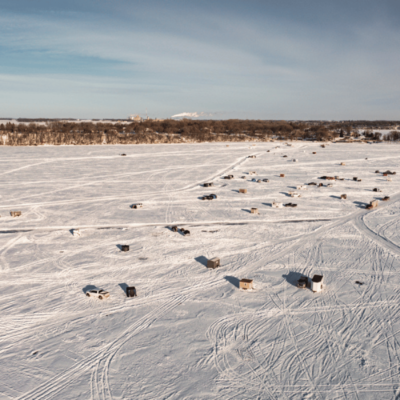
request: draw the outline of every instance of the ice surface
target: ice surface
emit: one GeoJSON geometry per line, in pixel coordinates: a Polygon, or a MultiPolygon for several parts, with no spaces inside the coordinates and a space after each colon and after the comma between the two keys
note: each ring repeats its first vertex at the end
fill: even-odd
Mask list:
{"type": "Polygon", "coordinates": [[[329,144],[324,150],[316,143],[293,143],[292,148],[277,142],[251,146],[247,143],[224,143],[185,145],[0,147],[0,316],[0,399],[340,399],[392,399],[399,396],[400,341],[400,217],[399,202],[400,156],[396,144],[329,144]],[[344,177],[329,187],[308,186],[295,201],[297,208],[271,208],[272,202],[292,203],[289,192],[309,182],[328,183],[317,178],[324,175],[344,177]],[[322,273],[326,287],[318,295],[295,287],[298,278],[322,273]],[[84,291],[94,286],[111,292],[109,301],[86,298],[84,291]],[[368,202],[389,195],[391,199],[370,212],[364,208],[368,202]],[[240,278],[254,279],[255,290],[247,292],[238,288],[240,278]],[[215,257],[221,258],[221,268],[207,270],[206,260],[215,257]],[[390,183],[374,170],[398,170],[390,183]],[[190,237],[168,229],[172,224],[190,230],[190,237]],[[269,178],[269,183],[252,182],[247,171],[257,171],[257,179],[269,178]],[[136,286],[138,297],[126,298],[125,286],[136,286]],[[202,202],[201,195],[216,193],[216,200],[202,202]],[[12,218],[9,211],[23,211],[20,217],[12,218]],[[143,203],[142,210],[129,208],[134,203],[143,203]],[[214,182],[212,189],[199,186],[204,182],[214,182]],[[122,243],[130,246],[129,252],[120,252],[122,243]],[[226,174],[235,175],[233,180],[221,179],[226,174]],[[72,229],[79,229],[82,236],[73,236],[72,229]],[[237,193],[240,187],[248,190],[246,195],[237,193]],[[258,208],[259,215],[250,213],[250,208],[258,208]],[[353,181],[353,175],[362,179],[362,183],[353,181]],[[348,200],[339,200],[345,192],[348,200]],[[382,193],[371,191],[378,186],[382,193]]]}

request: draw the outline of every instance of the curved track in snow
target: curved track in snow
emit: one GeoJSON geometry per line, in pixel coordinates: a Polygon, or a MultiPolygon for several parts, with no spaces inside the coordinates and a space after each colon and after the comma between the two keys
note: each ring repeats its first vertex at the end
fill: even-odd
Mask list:
{"type": "Polygon", "coordinates": [[[400,158],[388,147],[386,156],[371,156],[372,146],[330,145],[324,150],[312,143],[273,150],[275,143],[265,143],[251,149],[238,143],[216,151],[209,145],[164,148],[157,154],[132,154],[122,161],[112,146],[98,149],[106,154],[89,158],[86,147],[81,157],[58,157],[58,161],[105,162],[111,171],[87,169],[81,181],[50,171],[49,182],[64,181],[66,186],[30,193],[27,184],[15,185],[15,178],[37,181],[37,168],[57,160],[16,157],[15,162],[0,178],[12,195],[2,192],[0,210],[28,207],[19,220],[3,215],[0,224],[0,292],[2,320],[0,359],[9,370],[0,368],[1,395],[17,399],[81,399],[104,400],[131,398],[317,399],[387,399],[399,397],[400,335],[400,247],[383,235],[396,227],[400,218],[397,205],[400,194],[393,194],[397,184],[382,181],[372,170],[385,167],[395,169],[400,158]],[[348,179],[331,188],[309,189],[298,202],[299,208],[275,210],[267,205],[276,194],[288,202],[287,193],[295,184],[312,181],[329,168],[348,179]],[[374,231],[365,222],[366,215],[378,213],[361,208],[379,185],[392,201],[379,204],[379,211],[391,206],[387,221],[374,231]],[[323,272],[326,286],[320,295],[294,288],[297,277],[323,272]],[[270,185],[253,184],[250,180],[218,181],[226,173],[246,174],[245,167],[271,179],[270,185]],[[109,290],[112,298],[102,302],[86,298],[82,293],[93,285],[109,290]],[[214,181],[218,202],[199,202],[197,197],[205,191],[199,183],[214,181]],[[128,202],[143,198],[153,206],[136,213],[128,209],[128,202]],[[254,278],[255,290],[248,292],[238,289],[239,278],[254,278]],[[214,271],[205,269],[206,259],[221,256],[222,266],[214,271]],[[127,300],[123,292],[127,283],[138,287],[139,297],[127,300]],[[165,228],[173,223],[191,229],[188,238],[165,228]],[[256,203],[264,215],[249,220],[246,211],[256,203]],[[96,196],[89,190],[94,172],[98,177],[96,196]],[[364,174],[362,184],[350,181],[359,169],[364,174]],[[247,196],[237,197],[238,185],[250,188],[247,196]],[[300,160],[297,164],[281,161],[283,153],[300,160]],[[172,165],[151,165],[168,155],[172,165]],[[68,230],[80,227],[83,236],[74,238],[68,230]],[[346,192],[351,200],[342,203],[336,195],[346,192]],[[144,176],[142,189],[129,183],[144,176]],[[130,253],[120,252],[120,244],[130,244],[130,253]],[[288,174],[284,181],[277,178],[284,167],[288,174]],[[50,196],[39,203],[21,201],[50,196]],[[112,186],[114,178],[127,183],[112,186]],[[63,199],[56,197],[65,192],[71,195],[63,199]],[[247,159],[248,154],[257,154],[257,159],[247,159]],[[227,155],[221,163],[217,153],[227,155]],[[346,168],[339,167],[339,161],[346,161],[346,168]],[[368,158],[368,172],[363,151],[368,158]]]}

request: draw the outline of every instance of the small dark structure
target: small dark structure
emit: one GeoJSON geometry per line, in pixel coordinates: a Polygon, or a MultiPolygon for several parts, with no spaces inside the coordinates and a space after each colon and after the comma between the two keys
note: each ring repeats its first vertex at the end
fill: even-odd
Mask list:
{"type": "Polygon", "coordinates": [[[138,204],[134,204],[130,207],[133,209],[138,209],[143,208],[143,204],[141,203],[136,203],[138,204]]]}
{"type": "Polygon", "coordinates": [[[373,191],[376,192],[380,192],[382,191],[378,188],[374,188],[373,191]]]}
{"type": "Polygon", "coordinates": [[[137,295],[136,288],[134,287],[127,287],[126,289],[126,293],[127,297],[136,297],[137,295]]]}
{"type": "Polygon", "coordinates": [[[223,179],[229,179],[229,180],[234,178],[234,176],[232,175],[226,175],[228,176],[224,176],[223,179]]]}
{"type": "Polygon", "coordinates": [[[246,179],[246,176],[241,176],[241,179],[246,179]]]}
{"type": "Polygon", "coordinates": [[[182,227],[181,232],[184,236],[189,236],[190,235],[190,231],[188,230],[184,230],[182,227]]]}
{"type": "Polygon", "coordinates": [[[364,284],[364,283],[359,281],[355,281],[356,284],[360,285],[360,286],[364,284]]]}
{"type": "Polygon", "coordinates": [[[286,158],[287,156],[288,155],[283,155],[283,158],[286,158]]]}
{"type": "Polygon", "coordinates": [[[256,156],[255,155],[252,155],[248,156],[248,158],[256,158],[256,156]]]}
{"type": "Polygon", "coordinates": [[[214,194],[209,194],[211,195],[206,195],[202,197],[201,196],[201,200],[210,200],[217,199],[217,196],[214,194]]]}
{"type": "Polygon", "coordinates": [[[121,153],[121,156],[125,156],[127,155],[123,153],[122,155],[121,153]]]}
{"type": "Polygon", "coordinates": [[[211,183],[204,183],[203,186],[206,187],[212,187],[213,185],[212,181],[211,183]]]}
{"type": "Polygon", "coordinates": [[[353,177],[353,181],[357,181],[359,179],[357,177],[353,177]]]}
{"type": "Polygon", "coordinates": [[[396,175],[396,172],[393,171],[393,172],[389,170],[386,171],[382,174],[392,175],[396,175]]]}
{"type": "Polygon", "coordinates": [[[258,208],[251,208],[251,213],[254,214],[258,214],[258,208]]]}
{"type": "Polygon", "coordinates": [[[318,187],[323,187],[323,183],[319,183],[318,187]]]}
{"type": "Polygon", "coordinates": [[[216,268],[220,266],[220,258],[216,257],[213,258],[208,260],[207,261],[207,268],[215,269],[216,268]]]}
{"type": "Polygon", "coordinates": [[[292,203],[288,203],[283,205],[286,207],[293,207],[291,208],[297,207],[297,204],[292,203]]]}
{"type": "Polygon", "coordinates": [[[269,181],[269,179],[264,179],[261,181],[268,183],[269,181]]]}
{"type": "Polygon", "coordinates": [[[311,154],[316,154],[316,152],[314,152],[311,154]]]}
{"type": "Polygon", "coordinates": [[[312,186],[316,186],[318,184],[314,182],[310,182],[312,183],[308,183],[308,185],[312,186]]]}
{"type": "Polygon", "coordinates": [[[296,285],[298,289],[299,288],[303,289],[307,288],[308,282],[308,278],[304,276],[302,276],[298,281],[296,285]]]}
{"type": "Polygon", "coordinates": [[[378,170],[376,170],[375,173],[380,173],[380,171],[378,170]]]}
{"type": "Polygon", "coordinates": [[[321,148],[325,148],[325,147],[324,143],[322,146],[321,144],[321,148]]]}
{"type": "Polygon", "coordinates": [[[280,174],[280,177],[283,178],[285,177],[285,174],[280,174]]]}
{"type": "Polygon", "coordinates": [[[130,248],[129,245],[121,245],[121,251],[124,252],[128,252],[130,248]]]}
{"type": "Polygon", "coordinates": [[[383,176],[386,177],[389,175],[387,173],[383,173],[383,176]]]}
{"type": "Polygon", "coordinates": [[[389,196],[385,196],[382,200],[383,201],[389,201],[390,199],[390,197],[389,196]]]}
{"type": "Polygon", "coordinates": [[[241,279],[239,283],[240,290],[241,289],[247,290],[249,289],[253,289],[253,280],[251,279],[241,279]]]}
{"type": "Polygon", "coordinates": [[[11,216],[13,217],[17,217],[22,215],[22,212],[20,211],[10,211],[11,216]]]}
{"type": "Polygon", "coordinates": [[[173,232],[177,232],[178,231],[178,227],[176,226],[172,226],[171,229],[173,232]]]}
{"type": "Polygon", "coordinates": [[[347,195],[346,194],[342,194],[341,197],[341,199],[347,199],[347,195]]]}

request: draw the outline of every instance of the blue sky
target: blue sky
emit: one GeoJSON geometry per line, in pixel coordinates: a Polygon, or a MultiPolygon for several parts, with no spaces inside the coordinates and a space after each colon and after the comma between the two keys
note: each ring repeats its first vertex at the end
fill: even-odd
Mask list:
{"type": "Polygon", "coordinates": [[[149,112],[149,116],[163,118],[183,112],[202,112],[209,118],[309,119],[400,119],[400,24],[400,1],[396,0],[331,0],[197,1],[68,0],[0,0],[0,117],[97,118],[125,118],[130,114],[149,112]]]}

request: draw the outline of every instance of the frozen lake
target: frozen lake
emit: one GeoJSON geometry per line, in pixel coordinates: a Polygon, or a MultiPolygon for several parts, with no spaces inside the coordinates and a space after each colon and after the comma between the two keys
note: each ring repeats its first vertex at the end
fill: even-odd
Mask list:
{"type": "Polygon", "coordinates": [[[400,399],[400,185],[400,153],[397,144],[331,144],[321,149],[320,144],[300,142],[289,146],[278,143],[224,143],[181,145],[0,147],[0,304],[2,328],[0,332],[0,399],[256,399],[400,399]],[[325,287],[321,293],[295,288],[298,277],[323,274],[325,287]],[[110,291],[109,300],[86,298],[85,290],[96,287],[110,291]],[[366,204],[387,194],[392,199],[371,211],[365,209],[366,204]],[[240,278],[254,279],[255,290],[247,291],[238,288],[240,278]],[[221,257],[221,268],[207,270],[206,260],[221,257]],[[272,202],[297,203],[297,208],[271,208],[272,202]],[[138,298],[126,298],[125,286],[136,286],[138,298]],[[190,230],[190,237],[168,229],[172,224],[190,230]],[[317,179],[322,175],[342,177],[327,188],[328,181],[317,179]],[[377,171],[397,171],[390,182],[377,171]],[[305,191],[295,189],[312,181],[325,187],[307,186],[305,191]],[[213,193],[219,198],[205,202],[199,197],[213,193]],[[9,211],[22,211],[21,217],[12,218],[9,211]],[[129,208],[134,203],[143,203],[142,210],[129,208]],[[121,252],[120,245],[129,244],[130,252],[121,252]],[[253,183],[252,179],[269,179],[269,183],[253,183]],[[71,229],[80,229],[81,236],[72,236],[71,229]],[[214,182],[211,188],[201,187],[202,182],[214,182]],[[289,197],[292,190],[301,194],[300,198],[289,197]],[[221,179],[228,174],[235,175],[233,180],[221,179]],[[249,213],[254,206],[260,214],[249,213]]]}

